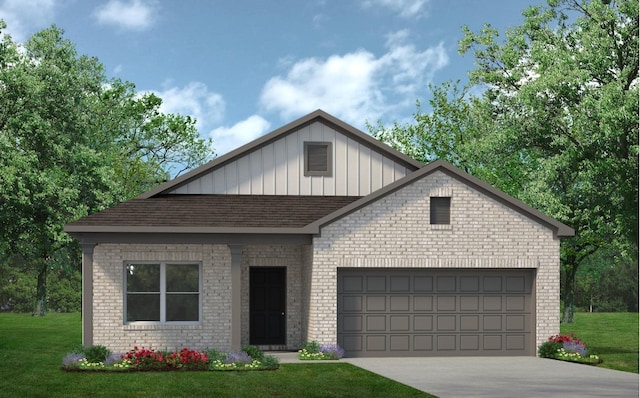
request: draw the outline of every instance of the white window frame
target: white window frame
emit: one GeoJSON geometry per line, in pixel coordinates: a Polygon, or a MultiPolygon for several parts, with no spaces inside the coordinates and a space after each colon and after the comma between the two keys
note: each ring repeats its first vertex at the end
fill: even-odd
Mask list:
{"type": "MultiPolygon", "coordinates": [[[[126,261],[123,266],[123,289],[124,293],[123,300],[123,321],[125,325],[136,324],[156,324],[179,325],[200,325],[202,321],[202,303],[203,291],[202,262],[186,261],[126,261]],[[127,297],[128,293],[127,288],[127,266],[136,264],[143,265],[160,265],[160,321],[127,321],[127,297]],[[166,265],[198,265],[198,321],[166,321],[166,298],[167,294],[166,287],[166,265]]],[[[172,292],[170,294],[178,294],[182,292],[172,292]]],[[[194,294],[194,292],[183,292],[185,293],[194,294]]]]}

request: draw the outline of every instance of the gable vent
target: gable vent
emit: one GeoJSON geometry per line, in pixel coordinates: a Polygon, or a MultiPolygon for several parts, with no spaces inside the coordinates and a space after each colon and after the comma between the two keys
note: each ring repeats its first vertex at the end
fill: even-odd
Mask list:
{"type": "Polygon", "coordinates": [[[304,168],[305,166],[304,175],[307,176],[331,176],[332,172],[331,167],[331,142],[304,142],[304,168]]]}

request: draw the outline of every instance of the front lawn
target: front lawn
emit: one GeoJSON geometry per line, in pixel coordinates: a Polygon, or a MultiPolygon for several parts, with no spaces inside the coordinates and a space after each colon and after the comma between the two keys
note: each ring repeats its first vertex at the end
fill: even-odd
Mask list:
{"type": "Polygon", "coordinates": [[[27,314],[0,314],[0,397],[72,397],[81,396],[104,397],[134,396],[151,397],[179,396],[188,397],[210,396],[221,397],[332,397],[430,397],[430,395],[346,363],[282,364],[278,371],[232,372],[197,371],[193,372],[72,373],[61,371],[62,358],[81,342],[81,320],[79,314],[50,314],[43,318],[34,318],[27,314]]]}
{"type": "Polygon", "coordinates": [[[568,334],[573,333],[586,343],[590,350],[598,354],[603,362],[597,366],[630,372],[639,373],[639,313],[575,313],[573,324],[561,324],[561,332],[568,334]]]}

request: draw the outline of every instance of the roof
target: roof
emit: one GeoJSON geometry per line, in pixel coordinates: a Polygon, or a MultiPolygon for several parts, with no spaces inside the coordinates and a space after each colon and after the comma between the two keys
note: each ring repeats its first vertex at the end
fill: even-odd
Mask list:
{"type": "Polygon", "coordinates": [[[72,233],[198,233],[221,234],[319,234],[322,227],[350,214],[436,171],[442,171],[516,211],[550,228],[556,236],[574,236],[573,229],[442,160],[424,165],[321,110],[317,110],[186,174],[147,192],[136,198],[66,225],[65,231],[72,233]],[[344,196],[230,195],[167,195],[166,193],[234,160],[287,135],[305,126],[320,121],[358,141],[372,149],[396,160],[414,171],[406,176],[364,197],[344,196]]]}
{"type": "Polygon", "coordinates": [[[69,224],[64,228],[68,232],[142,232],[156,233],[160,232],[243,233],[259,232],[286,233],[299,230],[315,221],[352,203],[361,198],[352,196],[291,196],[259,195],[161,195],[146,199],[133,199],[69,224]]]}
{"type": "Polygon", "coordinates": [[[340,132],[373,150],[386,156],[414,171],[424,166],[424,164],[391,147],[350,125],[321,110],[317,110],[292,122],[205,164],[189,172],[140,195],[138,198],[148,198],[160,194],[167,193],[211,171],[248,154],[304,127],[315,122],[320,122],[340,132]]]}
{"type": "Polygon", "coordinates": [[[309,229],[319,231],[322,227],[331,223],[414,182],[431,174],[436,171],[441,171],[472,187],[512,209],[550,228],[556,236],[574,236],[575,231],[570,227],[496,188],[442,160],[436,160],[413,173],[384,187],[377,191],[354,202],[316,221],[308,226],[309,229]]]}

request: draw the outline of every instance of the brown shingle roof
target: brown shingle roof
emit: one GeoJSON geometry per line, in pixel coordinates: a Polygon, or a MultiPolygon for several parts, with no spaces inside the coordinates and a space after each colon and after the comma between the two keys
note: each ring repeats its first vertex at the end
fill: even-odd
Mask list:
{"type": "Polygon", "coordinates": [[[86,226],[97,227],[143,227],[198,227],[221,228],[301,228],[361,198],[359,197],[337,196],[287,196],[265,195],[162,195],[145,199],[133,199],[84,218],[67,225],[73,229],[86,226]]]}

